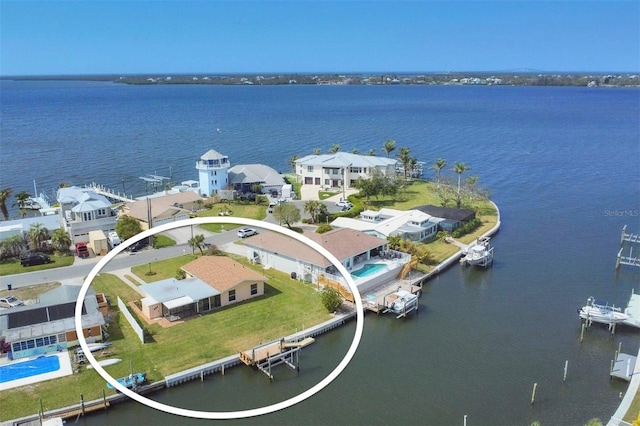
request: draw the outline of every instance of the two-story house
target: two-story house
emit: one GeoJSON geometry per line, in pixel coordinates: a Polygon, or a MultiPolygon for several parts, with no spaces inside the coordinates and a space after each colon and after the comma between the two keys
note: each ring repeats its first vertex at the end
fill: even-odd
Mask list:
{"type": "Polygon", "coordinates": [[[73,186],[59,189],[57,193],[57,200],[60,205],[61,213],[60,217],[62,226],[71,236],[74,244],[80,242],[89,242],[89,231],[101,230],[106,234],[111,231],[114,231],[117,217],[116,212],[112,207],[112,203],[105,197],[94,192],[90,189],[73,186]]]}

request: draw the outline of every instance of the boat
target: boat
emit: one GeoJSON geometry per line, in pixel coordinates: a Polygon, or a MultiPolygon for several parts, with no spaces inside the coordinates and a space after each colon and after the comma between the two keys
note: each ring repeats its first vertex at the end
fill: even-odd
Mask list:
{"type": "Polygon", "coordinates": [[[624,310],[620,307],[599,302],[593,297],[587,298],[587,305],[577,310],[580,317],[588,322],[592,321],[609,325],[610,327],[614,324],[622,324],[633,327],[640,328],[640,295],[632,293],[626,308],[624,310]]]}
{"type": "Polygon", "coordinates": [[[472,265],[486,267],[491,265],[493,261],[493,247],[490,243],[490,237],[481,237],[476,240],[476,242],[469,245],[466,250],[462,251],[464,255],[460,263],[467,265],[472,265]]]}
{"type": "MultiPolygon", "coordinates": [[[[129,389],[135,389],[146,381],[146,374],[138,372],[139,373],[132,373],[127,376],[120,378],[116,379],[118,383],[119,383],[129,389]]],[[[116,389],[111,383],[107,382],[107,387],[111,389],[116,389]]]]}
{"type": "Polygon", "coordinates": [[[391,294],[386,297],[388,311],[398,315],[398,317],[403,316],[412,311],[417,309],[418,305],[418,296],[404,289],[398,289],[397,291],[391,294]]]}
{"type": "Polygon", "coordinates": [[[622,323],[629,320],[630,318],[628,314],[622,311],[622,309],[613,305],[609,305],[607,301],[603,303],[598,301],[593,297],[589,297],[586,305],[578,309],[578,314],[580,318],[585,320],[589,323],[594,322],[605,324],[612,326],[613,324],[622,323]]]}
{"type": "MultiPolygon", "coordinates": [[[[104,367],[116,364],[117,363],[121,362],[121,359],[113,358],[109,359],[105,359],[98,362],[98,364],[102,367],[104,367]]],[[[91,364],[87,366],[87,369],[91,369],[95,368],[91,364]]]]}
{"type": "MultiPolygon", "coordinates": [[[[101,343],[90,343],[86,345],[89,347],[90,352],[94,352],[102,350],[107,348],[111,346],[111,343],[107,342],[103,342],[101,343]]],[[[83,351],[82,347],[78,347],[77,349],[76,347],[76,354],[84,354],[84,349],[83,351]]]]}

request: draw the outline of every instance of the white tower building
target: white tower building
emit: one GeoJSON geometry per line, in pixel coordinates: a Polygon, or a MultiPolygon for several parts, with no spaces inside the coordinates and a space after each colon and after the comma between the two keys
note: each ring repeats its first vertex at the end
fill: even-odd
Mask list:
{"type": "Polygon", "coordinates": [[[230,164],[228,156],[223,155],[212,149],[201,156],[199,161],[195,164],[199,174],[199,178],[200,194],[204,196],[210,196],[218,192],[219,190],[226,189],[228,184],[228,171],[230,164]]]}

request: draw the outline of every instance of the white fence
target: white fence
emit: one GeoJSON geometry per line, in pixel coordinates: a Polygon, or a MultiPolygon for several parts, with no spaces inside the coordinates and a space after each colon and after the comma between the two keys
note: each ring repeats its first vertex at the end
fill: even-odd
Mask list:
{"type": "Polygon", "coordinates": [[[144,345],[144,331],[142,327],[138,323],[133,316],[124,302],[118,297],[117,298],[118,307],[131,326],[136,334],[144,345]]]}

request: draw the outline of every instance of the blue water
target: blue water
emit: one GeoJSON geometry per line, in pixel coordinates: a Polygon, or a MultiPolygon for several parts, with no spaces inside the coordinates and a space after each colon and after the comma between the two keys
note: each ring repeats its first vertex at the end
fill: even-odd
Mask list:
{"type": "Polygon", "coordinates": [[[357,277],[363,277],[368,276],[377,272],[381,270],[382,269],[387,269],[387,266],[383,264],[366,264],[361,268],[357,270],[352,272],[351,275],[357,277]]]}
{"type": "MultiPolygon", "coordinates": [[[[397,322],[393,317],[367,315],[362,342],[351,364],[329,387],[312,398],[286,410],[241,422],[245,424],[416,424],[440,425],[461,424],[465,415],[473,425],[551,424],[580,426],[595,416],[605,421],[613,414],[627,383],[608,379],[609,364],[620,342],[625,353],[638,353],[640,331],[619,327],[613,337],[604,327],[592,326],[582,343],[576,310],[591,296],[623,306],[633,291],[640,292],[640,268],[614,268],[622,226],[640,233],[640,90],[615,88],[410,86],[289,86],[267,87],[227,86],[128,86],[87,82],[1,82],[0,114],[0,187],[31,191],[34,178],[39,189],[50,191],[63,181],[81,185],[90,181],[143,194],[147,189],[139,177],[149,173],[171,176],[175,182],[196,178],[195,161],[211,147],[229,156],[232,164],[262,163],[288,172],[287,158],[340,144],[343,151],[376,149],[378,156],[385,140],[392,139],[429,165],[441,156],[449,162],[443,174],[452,178],[451,165],[462,161],[473,169],[464,176],[479,176],[478,184],[488,190],[502,212],[502,230],[492,239],[496,262],[487,270],[454,266],[425,285],[418,315],[397,322]],[[533,383],[539,383],[536,405],[529,404],[533,383]],[[569,361],[568,380],[561,381],[565,360],[569,361]]],[[[307,389],[334,367],[347,346],[352,326],[330,333],[303,351],[300,374],[280,374],[272,384],[250,369],[232,369],[222,378],[198,381],[153,396],[160,401],[203,410],[243,409],[277,401],[307,389]]],[[[134,418],[141,424],[175,424],[175,418],[133,403],[120,405],[106,414],[81,419],[88,424],[123,424],[134,418]]],[[[206,424],[182,418],[179,423],[206,424]]]]}
{"type": "Polygon", "coordinates": [[[59,358],[56,356],[43,356],[27,361],[0,366],[0,383],[3,383],[47,373],[59,370],[60,366],[59,358]]]}

